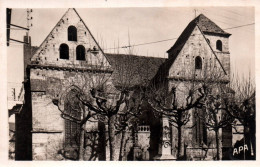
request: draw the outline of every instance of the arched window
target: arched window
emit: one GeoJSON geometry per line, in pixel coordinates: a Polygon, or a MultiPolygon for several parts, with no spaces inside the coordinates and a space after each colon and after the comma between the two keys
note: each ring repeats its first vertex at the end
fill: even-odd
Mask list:
{"type": "Polygon", "coordinates": [[[74,26],[69,26],[68,29],[68,41],[77,41],[77,28],[74,26]]]}
{"type": "Polygon", "coordinates": [[[77,45],[76,52],[76,60],[85,60],[85,47],[83,45],[79,45],[78,47],[77,45]]]}
{"type": "Polygon", "coordinates": [[[222,44],[221,40],[217,40],[216,45],[216,49],[220,51],[222,51],[222,44]]]}
{"type": "Polygon", "coordinates": [[[197,56],[195,59],[195,69],[202,69],[202,60],[200,56],[197,56]]]}
{"type": "Polygon", "coordinates": [[[68,146],[77,146],[79,142],[80,132],[80,125],[71,119],[72,118],[80,119],[81,117],[81,104],[77,96],[79,92],[79,91],[75,89],[71,89],[66,95],[66,96],[64,100],[64,109],[65,127],[65,145],[68,146]],[[66,119],[67,118],[69,119],[66,119]]]}
{"type": "Polygon", "coordinates": [[[205,117],[205,112],[203,110],[199,109],[194,109],[196,110],[194,114],[197,115],[194,118],[195,123],[196,121],[194,128],[195,128],[193,133],[194,133],[195,142],[199,145],[203,144],[203,143],[207,145],[208,141],[207,140],[207,129],[204,121],[203,120],[205,117]]]}
{"type": "Polygon", "coordinates": [[[59,48],[60,54],[60,59],[69,59],[69,48],[67,44],[61,44],[59,48]]]}

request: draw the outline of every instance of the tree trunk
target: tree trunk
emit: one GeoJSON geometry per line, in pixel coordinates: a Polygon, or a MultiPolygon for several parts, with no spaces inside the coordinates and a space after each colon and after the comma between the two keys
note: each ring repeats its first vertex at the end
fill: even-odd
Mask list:
{"type": "Polygon", "coordinates": [[[253,155],[254,154],[252,158],[253,158],[254,161],[256,158],[256,138],[255,133],[256,135],[255,123],[255,119],[250,125],[249,133],[250,135],[251,143],[253,151],[253,155]]]}
{"type": "Polygon", "coordinates": [[[108,128],[109,144],[110,156],[110,160],[113,161],[115,160],[115,127],[114,122],[115,124],[116,115],[114,115],[108,118],[108,128]]]}
{"type": "Polygon", "coordinates": [[[248,149],[246,152],[245,148],[243,151],[244,153],[244,160],[250,160],[251,156],[251,150],[252,152],[251,148],[252,142],[251,144],[252,139],[251,141],[251,135],[253,134],[250,134],[250,130],[249,126],[244,126],[244,148],[246,144],[248,149]]]}
{"type": "Polygon", "coordinates": [[[125,139],[126,133],[125,129],[123,129],[122,134],[120,146],[119,161],[122,161],[123,159],[124,153],[125,139]]]}
{"type": "MultiPolygon", "coordinates": [[[[82,161],[84,160],[84,147],[85,133],[85,124],[83,124],[80,128],[80,134],[79,149],[79,160],[82,161]]],[[[85,117],[85,110],[83,110],[82,117],[82,121],[85,117]]]]}
{"type": "Polygon", "coordinates": [[[84,160],[84,136],[85,138],[84,133],[84,125],[82,125],[80,132],[80,136],[79,151],[79,160],[82,161],[84,160]]]}
{"type": "Polygon", "coordinates": [[[215,130],[215,135],[216,143],[217,155],[216,159],[217,157],[217,160],[220,160],[220,148],[221,150],[220,145],[219,133],[219,129],[215,130]]]}
{"type": "Polygon", "coordinates": [[[177,159],[179,159],[181,155],[182,151],[182,130],[181,132],[182,128],[181,126],[178,126],[178,146],[177,155],[177,159]]]}

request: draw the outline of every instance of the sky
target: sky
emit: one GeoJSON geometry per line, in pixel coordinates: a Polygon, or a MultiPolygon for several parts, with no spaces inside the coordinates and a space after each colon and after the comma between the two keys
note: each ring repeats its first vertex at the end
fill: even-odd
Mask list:
{"type": "MultiPolygon", "coordinates": [[[[255,76],[255,30],[254,25],[239,27],[239,26],[255,23],[255,15],[253,7],[201,7],[191,8],[177,7],[161,8],[157,7],[143,8],[137,8],[76,8],[79,14],[106,53],[113,52],[127,53],[127,49],[108,49],[112,48],[129,45],[129,40],[131,45],[154,42],[169,39],[173,39],[164,42],[160,42],[146,45],[134,46],[134,54],[145,56],[162,57],[167,58],[167,50],[174,44],[176,40],[191,20],[202,13],[227,32],[232,34],[229,40],[229,44],[231,60],[231,69],[233,73],[238,73],[240,76],[247,75],[251,72],[251,76],[255,76]]],[[[32,37],[32,46],[39,46],[50,32],[66,11],[68,9],[43,9],[35,8],[29,16],[34,18],[29,23],[33,25],[30,29],[29,34],[32,37]]],[[[13,86],[19,88],[23,79],[23,45],[13,41],[7,49],[7,74],[8,88],[9,92],[13,86]]],[[[11,23],[26,27],[27,23],[27,9],[17,9],[13,8],[11,23]]],[[[27,31],[11,29],[11,38],[21,40],[27,31]]]]}

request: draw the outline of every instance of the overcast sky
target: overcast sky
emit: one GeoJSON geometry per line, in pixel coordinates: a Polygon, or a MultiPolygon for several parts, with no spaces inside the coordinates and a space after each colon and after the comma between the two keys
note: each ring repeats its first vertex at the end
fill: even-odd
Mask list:
{"type": "MultiPolygon", "coordinates": [[[[96,39],[104,49],[104,52],[113,52],[116,50],[107,50],[110,48],[128,45],[128,32],[130,37],[130,44],[137,44],[146,43],[168,39],[174,39],[169,41],[134,47],[135,53],[139,55],[148,56],[167,57],[166,51],[174,44],[176,40],[188,24],[195,16],[194,8],[197,16],[202,13],[227,32],[232,34],[229,39],[231,58],[231,69],[241,75],[247,75],[250,71],[254,76],[255,38],[255,33],[254,25],[225,30],[225,29],[239,26],[254,23],[254,7],[215,7],[193,8],[184,8],[176,7],[174,8],[100,8],[76,9],[96,39]]],[[[33,9],[32,17],[33,17],[32,23],[33,25],[30,30],[30,34],[32,38],[32,46],[39,46],[66,11],[68,9],[33,9]]],[[[8,83],[13,85],[21,83],[23,79],[23,55],[22,44],[12,42],[10,46],[7,50],[7,57],[8,83]]],[[[13,9],[12,14],[12,24],[23,26],[27,25],[26,17],[27,14],[26,9],[13,9]]],[[[11,30],[11,38],[22,40],[26,32],[19,30],[11,30]]],[[[126,53],[126,49],[120,49],[120,53],[126,53]]]]}

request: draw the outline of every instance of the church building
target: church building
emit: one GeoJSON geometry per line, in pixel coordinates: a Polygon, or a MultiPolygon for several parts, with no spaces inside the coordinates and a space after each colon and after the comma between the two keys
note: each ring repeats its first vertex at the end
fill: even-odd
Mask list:
{"type": "MultiPolygon", "coordinates": [[[[118,54],[106,54],[102,49],[80,16],[75,9],[69,8],[39,47],[31,46],[31,39],[28,35],[23,39],[30,44],[24,46],[24,66],[25,70],[24,91],[24,103],[20,112],[16,114],[16,133],[15,160],[59,160],[72,159],[77,152],[70,146],[78,144],[72,140],[79,129],[79,124],[64,118],[57,106],[53,104],[53,99],[70,94],[75,87],[83,87],[87,89],[90,81],[96,80],[102,76],[108,78],[106,82],[113,84],[116,78],[112,78],[116,63],[128,60],[133,63],[133,67],[143,67],[135,70],[143,74],[143,80],[159,83],[166,80],[169,91],[173,87],[177,87],[179,92],[185,91],[187,85],[190,86],[194,80],[201,83],[205,72],[214,69],[222,77],[215,80],[224,84],[229,83],[230,71],[229,34],[223,30],[208,18],[202,14],[198,16],[188,24],[173,46],[167,51],[168,58],[159,58],[118,54]]],[[[168,119],[155,117],[150,106],[146,103],[135,134],[130,134],[126,144],[123,160],[176,160],[177,129],[169,123],[168,119]],[[165,125],[169,130],[169,138],[162,137],[165,125]],[[164,140],[170,143],[168,148],[163,145],[164,140]]],[[[187,155],[187,160],[201,160],[207,150],[208,155],[206,159],[212,160],[216,153],[215,144],[210,137],[212,133],[205,128],[202,122],[192,114],[197,109],[191,109],[191,121],[183,127],[183,137],[182,154],[187,155]]],[[[108,154],[109,150],[106,140],[107,129],[101,125],[99,121],[92,119],[85,127],[86,136],[99,136],[95,141],[85,142],[85,160],[109,160],[108,154]]],[[[221,141],[222,157],[225,157],[226,153],[232,146],[232,129],[221,130],[221,141]]],[[[134,85],[139,85],[141,81],[133,81],[134,85]]],[[[117,157],[120,148],[116,146],[117,157]]],[[[121,137],[116,137],[117,143],[121,137]]],[[[69,110],[65,105],[64,109],[69,110]]]]}

